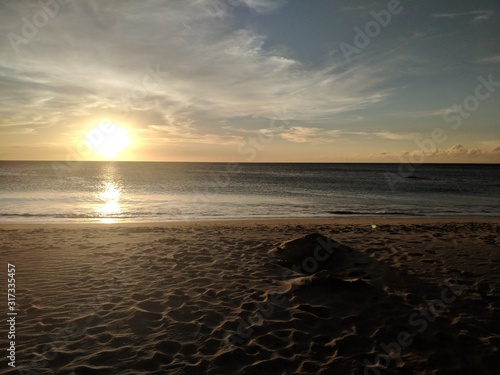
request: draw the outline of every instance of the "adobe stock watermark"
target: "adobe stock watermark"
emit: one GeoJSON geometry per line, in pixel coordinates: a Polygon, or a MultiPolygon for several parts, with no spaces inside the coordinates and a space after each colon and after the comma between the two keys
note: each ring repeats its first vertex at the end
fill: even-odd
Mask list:
{"type": "Polygon", "coordinates": [[[39,30],[48,24],[50,20],[54,18],[59,13],[61,5],[64,5],[73,0],[42,0],[38,2],[39,9],[30,18],[24,17],[21,18],[20,35],[14,32],[9,32],[7,35],[9,41],[14,51],[19,55],[19,46],[27,44],[39,34],[39,30]]]}
{"type": "Polygon", "coordinates": [[[468,96],[464,99],[462,104],[454,104],[451,109],[451,110],[443,114],[444,122],[453,123],[451,127],[454,131],[461,127],[463,119],[468,119],[471,115],[474,112],[479,108],[480,102],[488,100],[498,87],[500,87],[500,82],[494,81],[492,74],[489,74],[487,78],[480,76],[478,78],[479,83],[476,87],[473,95],[468,96]]]}
{"type": "MultiPolygon", "coordinates": [[[[421,334],[427,330],[430,323],[434,322],[439,315],[446,311],[446,305],[453,303],[463,292],[464,286],[458,285],[455,279],[455,283],[446,282],[446,287],[441,290],[440,298],[428,302],[427,306],[422,306],[409,316],[408,323],[414,330],[417,334],[421,334]]],[[[386,344],[382,342],[380,346],[385,354],[378,353],[372,362],[366,358],[363,362],[365,367],[364,371],[364,375],[378,375],[389,367],[392,360],[396,359],[402,354],[402,350],[410,346],[413,342],[412,335],[407,331],[400,331],[396,336],[395,340],[386,344]]]]}
{"type": "MultiPolygon", "coordinates": [[[[384,176],[391,190],[395,193],[395,184],[406,181],[405,179],[412,175],[416,169],[416,166],[423,164],[428,157],[434,154],[438,151],[438,145],[443,143],[449,138],[445,129],[438,127],[432,130],[430,137],[422,139],[415,139],[415,145],[419,148],[409,153],[407,160],[403,157],[399,158],[401,162],[398,166],[398,173],[386,172],[384,176]]],[[[479,82],[474,91],[474,95],[470,95],[464,98],[462,104],[455,104],[448,110],[444,112],[443,117],[444,122],[454,124],[450,127],[453,131],[457,130],[462,126],[463,120],[467,119],[480,107],[480,103],[489,99],[496,90],[500,86],[500,82],[494,80],[493,75],[489,74],[486,79],[480,75],[477,79],[479,82]]]]}
{"type": "Polygon", "coordinates": [[[389,0],[385,9],[383,9],[378,12],[370,11],[373,20],[367,22],[362,30],[359,26],[354,27],[355,35],[353,41],[353,45],[347,43],[343,41],[338,45],[347,63],[352,61],[351,56],[355,54],[360,54],[363,49],[370,45],[372,39],[377,37],[382,31],[385,28],[390,24],[392,17],[400,14],[403,10],[403,6],[401,5],[399,0],[389,0]]]}

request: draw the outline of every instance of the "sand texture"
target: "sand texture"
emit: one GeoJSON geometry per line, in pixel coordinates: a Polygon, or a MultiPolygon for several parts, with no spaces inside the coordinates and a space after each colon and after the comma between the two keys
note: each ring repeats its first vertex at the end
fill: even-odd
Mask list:
{"type": "MultiPolygon", "coordinates": [[[[450,374],[496,374],[500,366],[499,233],[498,222],[424,222],[393,220],[371,227],[368,222],[327,221],[231,222],[93,226],[1,226],[2,281],[6,279],[6,262],[15,263],[17,308],[16,341],[16,370],[10,370],[3,358],[0,373],[61,374],[450,374]]],[[[5,321],[2,325],[2,352],[7,346],[5,321]]]]}

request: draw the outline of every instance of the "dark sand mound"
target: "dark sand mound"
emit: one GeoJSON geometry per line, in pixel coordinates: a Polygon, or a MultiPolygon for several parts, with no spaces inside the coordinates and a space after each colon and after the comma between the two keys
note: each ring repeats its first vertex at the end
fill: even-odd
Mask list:
{"type": "Polygon", "coordinates": [[[485,331],[487,338],[483,341],[461,331],[457,322],[446,316],[454,306],[449,306],[464,292],[460,281],[449,279],[443,286],[429,283],[401,269],[395,268],[318,233],[314,233],[297,239],[281,243],[271,251],[280,266],[289,268],[294,271],[283,281],[286,297],[301,312],[294,314],[318,329],[322,334],[325,344],[317,350],[332,356],[329,367],[343,369],[350,364],[358,369],[356,373],[376,374],[386,372],[392,374],[424,373],[427,361],[432,361],[435,367],[441,360],[450,370],[443,373],[470,374],[491,373],[495,354],[487,347],[492,338],[485,331]],[[330,245],[333,250],[328,258],[318,257],[318,243],[330,245]],[[321,314],[314,313],[321,307],[321,314]]]}
{"type": "Polygon", "coordinates": [[[313,233],[299,238],[281,243],[274,248],[271,252],[275,259],[276,263],[283,267],[289,268],[294,271],[301,274],[313,275],[315,276],[306,280],[315,285],[325,284],[351,286],[369,286],[381,289],[388,288],[399,276],[397,271],[365,254],[355,250],[319,233],[313,233]]]}
{"type": "Polygon", "coordinates": [[[321,257],[320,251],[329,255],[324,261],[330,265],[341,262],[345,259],[347,254],[352,255],[353,253],[352,249],[319,233],[312,233],[299,238],[287,241],[281,243],[274,249],[272,251],[277,257],[295,264],[300,264],[306,257],[321,257]]]}

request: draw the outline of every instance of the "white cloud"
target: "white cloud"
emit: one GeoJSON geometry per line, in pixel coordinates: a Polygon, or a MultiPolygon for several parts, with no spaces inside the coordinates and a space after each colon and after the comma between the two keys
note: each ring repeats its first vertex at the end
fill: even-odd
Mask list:
{"type": "Polygon", "coordinates": [[[342,7],[341,10],[346,11],[366,11],[374,7],[374,6],[378,4],[375,2],[368,5],[362,5],[346,6],[342,7]]]}
{"type": "Polygon", "coordinates": [[[383,162],[395,162],[412,163],[412,159],[418,162],[431,163],[496,163],[500,162],[500,147],[490,148],[470,148],[460,144],[456,144],[445,150],[437,150],[431,153],[425,153],[420,150],[415,150],[407,152],[380,152],[371,155],[371,160],[383,162]]]}
{"type": "Polygon", "coordinates": [[[420,134],[414,133],[400,133],[385,131],[377,131],[379,132],[374,132],[373,134],[378,137],[391,140],[414,140],[418,138],[420,134]]]}
{"type": "Polygon", "coordinates": [[[190,124],[182,124],[180,125],[149,125],[148,128],[150,131],[150,136],[160,143],[196,143],[219,144],[238,144],[242,142],[242,138],[238,136],[228,135],[221,135],[206,133],[202,134],[197,132],[190,124]]]}
{"type": "Polygon", "coordinates": [[[482,64],[490,64],[494,65],[495,64],[500,64],[500,55],[492,55],[494,56],[490,56],[479,58],[477,61],[477,63],[482,64]]]}
{"type": "Polygon", "coordinates": [[[232,3],[235,4],[241,3],[252,9],[256,10],[257,12],[266,13],[273,11],[283,6],[287,2],[284,0],[232,0],[232,3]]]}
{"type": "Polygon", "coordinates": [[[472,17],[472,22],[478,22],[487,20],[494,16],[494,11],[476,10],[475,11],[458,13],[447,13],[433,14],[432,16],[435,18],[447,18],[454,19],[458,17],[468,16],[472,17]]]}
{"type": "Polygon", "coordinates": [[[460,144],[456,144],[446,150],[442,151],[437,151],[431,156],[434,158],[439,158],[448,159],[452,161],[455,160],[477,162],[500,162],[500,146],[492,149],[469,148],[460,144]]]}
{"type": "MultiPolygon", "coordinates": [[[[279,134],[282,138],[291,142],[302,143],[324,143],[336,141],[351,135],[371,138],[375,137],[390,140],[411,140],[418,139],[419,134],[415,133],[401,133],[386,131],[370,131],[372,132],[362,131],[336,130],[314,127],[291,126],[293,127],[285,127],[279,134]]],[[[266,132],[266,129],[261,129],[260,132],[266,132]]]]}
{"type": "Polygon", "coordinates": [[[298,143],[322,143],[331,142],[338,138],[342,131],[336,130],[330,130],[312,127],[306,128],[308,127],[295,126],[287,129],[283,131],[280,135],[283,139],[293,142],[298,143]]]}
{"type": "Polygon", "coordinates": [[[482,141],[478,143],[485,147],[491,149],[500,148],[500,140],[489,140],[485,141],[482,141]]]}
{"type": "MultiPolygon", "coordinates": [[[[436,150],[436,152],[423,154],[426,162],[500,162],[500,146],[492,149],[469,148],[460,144],[456,144],[445,150],[436,150]]],[[[412,152],[422,154],[419,150],[412,152]]],[[[407,156],[409,153],[405,153],[407,156]]]]}

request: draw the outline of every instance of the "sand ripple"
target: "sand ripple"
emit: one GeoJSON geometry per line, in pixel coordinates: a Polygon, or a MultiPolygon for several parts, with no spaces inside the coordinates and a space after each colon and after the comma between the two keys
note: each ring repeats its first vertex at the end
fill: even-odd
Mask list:
{"type": "Polygon", "coordinates": [[[32,369],[41,374],[358,374],[368,368],[394,374],[451,374],[466,373],[493,374],[498,367],[499,327],[499,271],[498,225],[492,223],[380,224],[375,231],[370,225],[330,223],[301,224],[220,224],[122,227],[28,228],[5,231],[0,256],[9,258],[18,268],[20,322],[18,326],[19,342],[19,371],[32,369]],[[391,358],[386,369],[382,368],[384,347],[397,340],[406,331],[411,343],[391,358]],[[451,284],[461,289],[457,296],[445,288],[451,284]],[[324,244],[332,247],[331,255],[324,244]]]}

